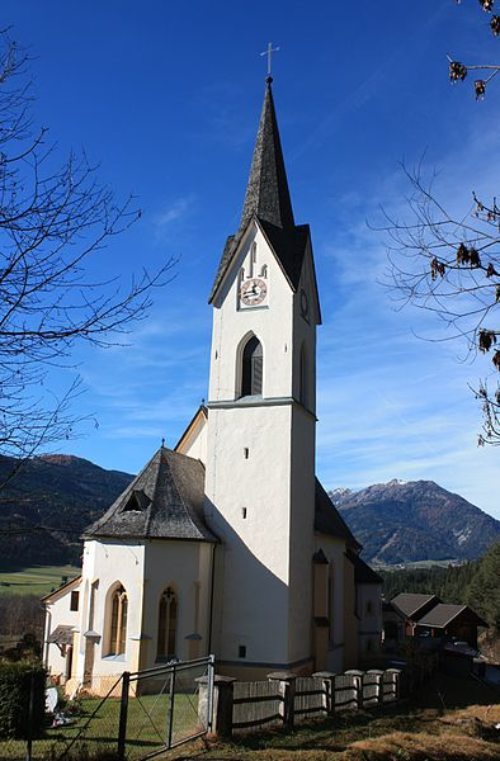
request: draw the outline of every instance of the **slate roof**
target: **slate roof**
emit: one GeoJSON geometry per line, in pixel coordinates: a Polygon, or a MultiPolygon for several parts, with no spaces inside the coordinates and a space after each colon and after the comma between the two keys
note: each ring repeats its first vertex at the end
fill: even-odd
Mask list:
{"type": "Polygon", "coordinates": [[[294,290],[297,289],[309,234],[309,225],[295,225],[271,86],[272,78],[268,77],[265,94],[239,228],[236,234],[228,237],[222,255],[209,299],[211,304],[227,271],[244,233],[252,219],[256,219],[262,228],[294,290]]]}
{"type": "Polygon", "coordinates": [[[461,615],[465,613],[469,621],[478,625],[487,627],[489,625],[466,605],[448,604],[439,603],[427,613],[419,620],[418,625],[421,626],[436,628],[444,628],[461,615]]]}
{"type": "Polygon", "coordinates": [[[421,609],[432,603],[436,604],[440,603],[439,598],[435,595],[412,593],[400,593],[391,600],[392,605],[396,607],[405,617],[418,620],[418,614],[421,609]]]}
{"type": "Polygon", "coordinates": [[[56,643],[60,645],[72,645],[73,641],[73,635],[74,627],[66,625],[58,625],[52,633],[48,636],[47,641],[49,643],[56,643]]]}
{"type": "Polygon", "coordinates": [[[316,477],[315,508],[315,512],[314,527],[317,532],[331,535],[341,539],[345,540],[348,546],[354,549],[360,550],[361,546],[355,538],[318,479],[316,477]]]}
{"type": "Polygon", "coordinates": [[[205,473],[204,466],[200,461],[166,448],[162,446],[142,471],[132,482],[101,518],[84,531],[84,538],[100,537],[178,539],[215,542],[217,539],[204,523],[202,512],[205,473]]]}
{"type": "Polygon", "coordinates": [[[382,584],[383,580],[369,565],[358,556],[356,556],[354,560],[355,572],[355,584],[382,584]]]}

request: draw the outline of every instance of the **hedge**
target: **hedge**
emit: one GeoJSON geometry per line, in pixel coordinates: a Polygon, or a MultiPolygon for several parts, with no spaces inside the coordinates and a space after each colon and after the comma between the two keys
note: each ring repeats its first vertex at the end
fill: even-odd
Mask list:
{"type": "Polygon", "coordinates": [[[0,662],[0,738],[4,739],[9,738],[23,739],[39,737],[43,734],[45,723],[45,695],[46,673],[42,666],[20,661],[22,662],[0,662]],[[33,689],[33,703],[30,717],[30,694],[33,689]]]}

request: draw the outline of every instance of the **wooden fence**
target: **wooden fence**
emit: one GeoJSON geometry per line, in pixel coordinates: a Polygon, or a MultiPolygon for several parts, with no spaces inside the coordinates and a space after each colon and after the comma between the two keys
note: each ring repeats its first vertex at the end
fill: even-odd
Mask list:
{"type": "Polygon", "coordinates": [[[371,670],[364,672],[353,670],[337,675],[330,672],[319,672],[310,677],[299,677],[287,672],[274,672],[268,675],[268,681],[240,682],[228,677],[214,677],[214,710],[213,725],[217,733],[223,736],[230,736],[235,732],[249,732],[280,725],[291,728],[298,722],[311,718],[332,715],[341,711],[367,708],[398,701],[401,690],[401,671],[397,669],[371,670]]]}

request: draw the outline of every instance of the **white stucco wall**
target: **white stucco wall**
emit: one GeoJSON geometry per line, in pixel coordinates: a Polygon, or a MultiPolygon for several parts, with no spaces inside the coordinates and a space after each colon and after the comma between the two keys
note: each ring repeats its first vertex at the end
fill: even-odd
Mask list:
{"type": "Polygon", "coordinates": [[[314,553],[315,459],[315,418],[299,405],[294,405],[292,412],[291,447],[290,531],[289,540],[289,658],[293,663],[311,656],[313,566],[312,561],[314,553]]]}
{"type": "Polygon", "coordinates": [[[330,565],[331,591],[331,615],[330,638],[328,654],[328,670],[338,673],[344,669],[344,607],[346,603],[345,596],[344,561],[345,541],[332,536],[318,533],[315,536],[316,550],[322,549],[330,565]]]}
{"type": "Polygon", "coordinates": [[[381,594],[382,586],[377,584],[357,584],[357,610],[359,618],[359,636],[360,646],[359,648],[360,656],[365,656],[376,652],[380,649],[383,625],[382,620],[382,598],[381,594]]]}
{"type": "Polygon", "coordinates": [[[209,606],[210,598],[212,545],[208,543],[185,541],[152,541],[146,546],[144,592],[145,599],[144,608],[143,631],[145,653],[142,662],[142,668],[152,667],[157,659],[158,616],[160,597],[169,586],[175,591],[178,606],[177,613],[176,656],[182,660],[188,660],[190,656],[189,641],[185,638],[194,635],[199,635],[199,656],[208,654],[209,632],[209,606]]]}
{"type": "Polygon", "coordinates": [[[207,469],[205,514],[207,522],[221,540],[222,546],[217,549],[220,572],[217,578],[219,609],[216,614],[221,622],[216,652],[223,659],[232,661],[237,658],[239,645],[247,647],[246,660],[285,663],[288,659],[288,614],[290,502],[290,406],[266,408],[256,406],[245,409],[243,424],[239,409],[209,410],[209,451],[216,449],[217,455],[207,469]],[[269,442],[276,454],[262,443],[269,442]],[[248,448],[248,460],[243,451],[248,448]]]}
{"type": "MultiPolygon", "coordinates": [[[[189,635],[199,635],[201,639],[196,638],[198,655],[208,654],[209,634],[209,609],[211,586],[212,545],[208,543],[176,540],[146,540],[134,543],[111,540],[85,542],[81,587],[80,611],[77,615],[80,634],[77,641],[76,682],[88,684],[88,673],[92,657],[88,650],[93,648],[92,688],[102,693],[111,685],[110,679],[126,670],[135,671],[153,666],[157,661],[159,604],[162,593],[170,586],[176,593],[178,605],[176,640],[176,656],[182,660],[192,658],[189,635]],[[127,621],[125,654],[110,655],[109,636],[112,591],[121,584],[127,593],[127,621]],[[89,631],[97,636],[84,637],[89,631]]],[[[67,618],[61,612],[61,623],[67,623],[67,618]]]]}
{"type": "Polygon", "coordinates": [[[90,631],[99,636],[95,641],[93,657],[93,673],[95,677],[118,675],[125,670],[134,671],[139,668],[139,649],[142,619],[145,548],[143,542],[132,543],[113,540],[100,541],[93,540],[85,542],[83,559],[82,578],[83,597],[81,614],[79,652],[78,677],[83,683],[85,667],[85,653],[89,637],[84,635],[90,631]],[[121,584],[127,593],[127,629],[125,654],[109,655],[110,597],[113,589],[121,584]]]}
{"type": "MultiPolygon", "coordinates": [[[[61,625],[73,627],[76,636],[78,638],[80,610],[74,611],[70,610],[71,592],[80,590],[80,582],[69,585],[59,592],[55,592],[45,604],[46,614],[45,618],[44,651],[44,662],[51,675],[64,678],[66,671],[66,656],[61,654],[60,648],[54,643],[47,643],[48,636],[54,632],[57,627],[61,625]]],[[[73,671],[76,665],[76,653],[73,653],[73,671]]],[[[79,609],[81,605],[81,594],[79,600],[79,609]]]]}

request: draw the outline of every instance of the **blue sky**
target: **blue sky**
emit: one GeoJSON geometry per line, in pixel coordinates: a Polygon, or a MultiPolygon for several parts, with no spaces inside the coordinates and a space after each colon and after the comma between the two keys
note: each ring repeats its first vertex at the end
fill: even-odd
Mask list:
{"type": "MultiPolygon", "coordinates": [[[[392,479],[432,479],[500,518],[497,496],[498,452],[475,447],[481,415],[468,387],[489,372],[488,362],[471,364],[460,344],[436,344],[415,337],[440,335],[431,316],[410,309],[399,313],[380,282],[386,267],[385,239],[365,224],[380,221],[380,206],[404,217],[408,191],[399,162],[413,165],[423,157],[428,172],[438,170],[437,190],[456,210],[468,210],[472,188],[485,197],[496,193],[500,89],[492,87],[486,100],[476,104],[469,83],[452,87],[447,80],[447,53],[466,62],[494,60],[499,44],[487,30],[488,18],[473,0],[423,0],[411,5],[400,0],[344,2],[186,2],[112,0],[81,3],[65,0],[3,0],[2,23],[34,56],[35,122],[49,127],[60,152],[84,148],[92,161],[99,162],[99,177],[123,197],[134,193],[143,212],[142,220],[105,250],[91,267],[99,274],[123,273],[124,283],[141,265],[153,269],[170,256],[179,257],[175,280],[158,294],[149,318],[132,331],[126,348],[80,349],[74,357],[87,392],[78,400],[78,413],[94,415],[100,426],[82,425],[81,437],[60,447],[108,468],[137,472],[158,446],[162,436],[173,446],[207,390],[211,314],[207,296],[226,236],[237,228],[264,89],[265,63],[259,54],[271,39],[280,48],[273,65],[275,97],[296,220],[311,224],[323,315],[318,347],[318,411],[317,470],[326,487],[345,486],[355,488],[392,479]]],[[[53,381],[59,393],[70,382],[70,374],[61,371],[53,381]]]]}

